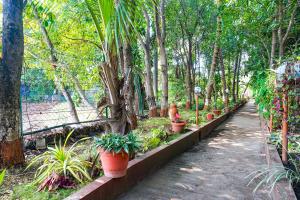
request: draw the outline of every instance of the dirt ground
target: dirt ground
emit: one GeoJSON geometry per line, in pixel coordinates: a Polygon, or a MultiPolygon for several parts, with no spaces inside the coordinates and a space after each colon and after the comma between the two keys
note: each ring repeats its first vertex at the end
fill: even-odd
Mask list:
{"type": "MultiPolygon", "coordinates": [[[[60,125],[67,123],[72,123],[74,122],[68,107],[67,103],[58,102],[36,103],[26,103],[22,102],[22,123],[24,132],[34,131],[55,126],[60,125]]],[[[80,121],[88,121],[97,119],[97,115],[95,109],[91,107],[83,106],[85,105],[81,105],[76,108],[78,115],[80,121]]]]}
{"type": "Polygon", "coordinates": [[[265,191],[260,190],[253,194],[254,185],[247,186],[249,181],[246,177],[252,172],[262,168],[266,164],[264,156],[262,153],[263,145],[263,138],[260,131],[259,119],[253,103],[249,103],[236,114],[216,129],[211,137],[201,142],[192,149],[182,154],[173,160],[163,168],[147,178],[127,193],[121,196],[118,200],[197,200],[203,199],[207,200],[226,199],[270,199],[265,191]]]}

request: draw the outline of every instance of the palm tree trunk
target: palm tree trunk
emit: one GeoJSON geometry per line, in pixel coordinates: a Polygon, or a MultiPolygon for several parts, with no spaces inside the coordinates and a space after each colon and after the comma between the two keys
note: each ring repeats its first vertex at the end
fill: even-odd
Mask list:
{"type": "Polygon", "coordinates": [[[21,122],[20,103],[20,95],[21,75],[24,51],[23,21],[22,19],[23,7],[23,0],[3,0],[3,13],[2,58],[0,66],[0,81],[1,85],[0,90],[0,139],[1,137],[0,146],[0,165],[6,166],[10,166],[23,163],[25,159],[24,157],[21,136],[20,126],[21,122]]]}

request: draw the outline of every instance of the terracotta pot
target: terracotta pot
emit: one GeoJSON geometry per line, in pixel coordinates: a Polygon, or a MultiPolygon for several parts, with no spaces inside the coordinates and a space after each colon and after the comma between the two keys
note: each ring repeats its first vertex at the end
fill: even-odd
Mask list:
{"type": "Polygon", "coordinates": [[[119,152],[121,153],[117,153],[105,151],[102,149],[100,149],[100,158],[104,172],[104,174],[106,177],[115,178],[119,178],[125,176],[127,171],[127,168],[129,160],[129,155],[124,151],[119,152]]]}
{"type": "Polygon", "coordinates": [[[178,133],[182,132],[182,131],[184,128],[186,124],[186,122],[182,121],[180,122],[172,122],[172,131],[176,133],[178,133]]]}
{"type": "Polygon", "coordinates": [[[210,113],[208,113],[207,116],[207,120],[213,120],[214,118],[214,114],[210,113]]]}
{"type": "Polygon", "coordinates": [[[178,113],[178,110],[176,104],[171,104],[170,106],[169,113],[169,117],[171,121],[174,121],[175,119],[176,113],[178,113]]]}
{"type": "Polygon", "coordinates": [[[213,113],[218,116],[221,115],[221,110],[214,110],[213,113]]]}

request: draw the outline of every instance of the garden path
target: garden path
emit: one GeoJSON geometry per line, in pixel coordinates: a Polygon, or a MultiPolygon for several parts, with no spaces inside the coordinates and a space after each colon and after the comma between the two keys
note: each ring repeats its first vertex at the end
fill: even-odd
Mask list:
{"type": "Polygon", "coordinates": [[[249,181],[246,176],[266,164],[263,153],[263,137],[260,128],[259,118],[253,102],[249,102],[235,114],[216,129],[214,131],[210,138],[202,141],[196,146],[188,151],[180,155],[155,173],[149,176],[128,192],[119,197],[119,200],[186,200],[245,199],[269,199],[266,191],[257,191],[255,195],[252,192],[255,185],[247,186],[249,181]]]}

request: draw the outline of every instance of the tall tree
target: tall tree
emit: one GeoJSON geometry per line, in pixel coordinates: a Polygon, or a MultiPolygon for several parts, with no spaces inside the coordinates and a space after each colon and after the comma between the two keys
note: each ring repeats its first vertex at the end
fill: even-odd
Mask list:
{"type": "MultiPolygon", "coordinates": [[[[33,5],[33,10],[35,18],[38,22],[43,35],[43,38],[50,52],[51,64],[53,68],[54,72],[54,81],[56,86],[62,93],[67,102],[69,110],[71,114],[73,122],[79,122],[79,118],[76,109],[75,105],[68,90],[66,89],[65,85],[62,80],[61,76],[62,75],[57,72],[57,68],[60,67],[59,61],[56,55],[56,51],[52,42],[49,36],[48,32],[43,23],[39,15],[36,5],[33,5]]],[[[83,92],[81,88],[79,88],[79,92],[83,92]]],[[[75,81],[76,84],[79,81],[75,81]]],[[[85,96],[83,93],[81,96],[85,96]]]]}
{"type": "Polygon", "coordinates": [[[165,45],[166,39],[166,27],[165,8],[166,4],[165,0],[156,0],[154,4],[155,9],[155,25],[157,42],[159,49],[159,59],[162,72],[162,89],[161,110],[161,114],[160,112],[161,117],[167,117],[168,113],[168,67],[166,49],[165,45]]]}
{"type": "Polygon", "coordinates": [[[1,84],[0,89],[0,161],[2,165],[8,166],[23,163],[25,158],[24,159],[20,128],[21,123],[20,102],[20,95],[21,75],[24,51],[23,19],[23,6],[24,8],[23,0],[3,0],[3,14],[2,57],[0,67],[0,80],[1,84]]]}
{"type": "Polygon", "coordinates": [[[219,49],[219,60],[221,72],[222,85],[223,91],[223,99],[225,106],[226,110],[229,111],[229,102],[227,86],[226,81],[225,67],[224,65],[222,49],[220,47],[219,49]]]}
{"type": "Polygon", "coordinates": [[[134,20],[133,17],[139,16],[137,11],[135,16],[129,13],[138,8],[135,3],[123,0],[116,1],[112,0],[101,1],[95,0],[85,0],[85,2],[93,20],[99,38],[103,56],[103,61],[99,66],[99,73],[103,83],[107,89],[108,95],[108,100],[111,117],[109,120],[111,131],[115,133],[126,134],[130,129],[129,125],[133,126],[132,122],[127,113],[130,112],[129,108],[126,104],[126,98],[125,93],[130,86],[127,84],[131,84],[130,77],[130,70],[120,75],[120,56],[121,52],[119,47],[126,43],[128,38],[132,37],[132,31],[129,31],[129,28],[134,28],[132,24],[134,20]]]}
{"type": "Polygon", "coordinates": [[[218,58],[218,51],[221,33],[221,25],[222,21],[220,12],[221,4],[222,3],[221,0],[217,0],[217,2],[216,3],[219,11],[218,12],[217,21],[216,36],[213,53],[212,62],[211,64],[209,78],[208,83],[206,88],[206,92],[205,107],[207,108],[211,103],[211,98],[214,84],[215,78],[215,74],[218,58]]]}
{"type": "Polygon", "coordinates": [[[157,111],[156,102],[154,94],[153,87],[152,73],[151,68],[152,68],[151,61],[151,38],[150,34],[151,28],[150,18],[147,10],[144,7],[143,11],[145,20],[146,20],[146,27],[144,40],[140,34],[139,37],[139,41],[144,51],[144,60],[146,71],[145,83],[146,87],[146,100],[148,104],[149,110],[149,117],[156,117],[157,115],[157,111]]]}

